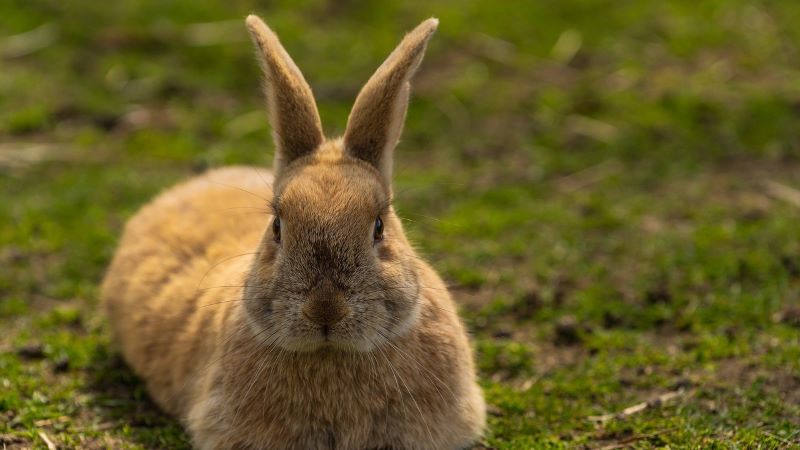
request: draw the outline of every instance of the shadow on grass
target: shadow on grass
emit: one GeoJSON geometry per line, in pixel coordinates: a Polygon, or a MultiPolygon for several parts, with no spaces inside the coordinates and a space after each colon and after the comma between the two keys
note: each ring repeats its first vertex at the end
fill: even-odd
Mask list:
{"type": "Polygon", "coordinates": [[[102,346],[98,347],[88,371],[88,388],[92,394],[90,406],[102,429],[107,427],[112,436],[149,448],[190,449],[190,443],[179,422],[161,411],[149,397],[142,381],[132,372],[119,355],[102,346]]]}

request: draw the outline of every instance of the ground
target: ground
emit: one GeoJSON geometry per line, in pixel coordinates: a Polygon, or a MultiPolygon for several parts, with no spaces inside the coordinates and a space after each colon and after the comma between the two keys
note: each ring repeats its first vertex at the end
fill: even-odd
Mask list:
{"type": "Polygon", "coordinates": [[[153,407],[142,387],[109,346],[107,324],[97,310],[98,286],[126,219],[162,188],[207,169],[228,164],[270,164],[273,149],[258,87],[260,77],[242,21],[247,12],[259,13],[274,27],[315,90],[328,135],[341,134],[353,96],[405,31],[430,15],[442,20],[416,81],[404,138],[397,150],[396,206],[412,239],[450,284],[472,336],[491,416],[483,446],[501,449],[554,448],[777,448],[800,447],[800,73],[800,2],[734,0],[642,2],[583,1],[367,2],[340,1],[206,2],[11,0],[0,6],[0,380],[0,441],[4,448],[183,448],[189,445],[179,425],[153,407]]]}

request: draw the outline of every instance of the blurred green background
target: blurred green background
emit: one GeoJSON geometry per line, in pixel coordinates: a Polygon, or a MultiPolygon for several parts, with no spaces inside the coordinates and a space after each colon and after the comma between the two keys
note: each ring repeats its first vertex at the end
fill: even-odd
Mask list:
{"type": "Polygon", "coordinates": [[[504,449],[657,447],[780,448],[800,445],[800,2],[727,0],[642,2],[593,0],[356,2],[352,1],[98,1],[4,0],[0,5],[0,441],[4,448],[47,448],[48,441],[62,448],[181,448],[189,445],[179,426],[149,403],[141,385],[110,351],[103,318],[97,313],[97,288],[126,218],[161,189],[208,168],[229,164],[270,164],[273,149],[259,88],[260,75],[242,22],[247,13],[259,13],[277,32],[315,91],[327,134],[341,134],[354,95],[405,32],[425,18],[436,15],[442,22],[415,81],[404,139],[396,151],[396,205],[410,235],[452,287],[474,341],[490,413],[484,446],[504,449]],[[636,413],[601,417],[661,397],[667,400],[636,413]]]}

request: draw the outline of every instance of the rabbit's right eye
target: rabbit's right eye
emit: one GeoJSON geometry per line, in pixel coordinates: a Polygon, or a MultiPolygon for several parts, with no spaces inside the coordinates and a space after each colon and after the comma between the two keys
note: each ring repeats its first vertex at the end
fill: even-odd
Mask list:
{"type": "Polygon", "coordinates": [[[275,216],[272,226],[274,240],[276,243],[280,243],[281,239],[281,227],[280,218],[277,216],[275,216]]]}

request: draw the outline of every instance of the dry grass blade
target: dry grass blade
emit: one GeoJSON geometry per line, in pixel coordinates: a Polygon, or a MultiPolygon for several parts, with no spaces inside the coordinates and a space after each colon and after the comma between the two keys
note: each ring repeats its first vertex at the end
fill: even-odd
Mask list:
{"type": "Polygon", "coordinates": [[[782,437],[767,431],[763,431],[764,435],[765,435],[771,438],[780,442],[788,448],[791,448],[796,445],[800,443],[800,441],[793,441],[789,439],[786,439],[782,437]]]}
{"type": "Polygon", "coordinates": [[[785,201],[797,207],[800,207],[800,190],[791,187],[781,183],[771,181],[767,181],[765,184],[769,192],[774,198],[785,201]]]}
{"type": "Polygon", "coordinates": [[[662,430],[651,433],[633,436],[630,436],[613,443],[594,448],[594,450],[610,450],[623,448],[631,446],[633,443],[649,439],[653,437],[669,433],[675,430],[675,428],[670,428],[668,429],[662,430]]]}
{"type": "Polygon", "coordinates": [[[53,44],[58,39],[58,27],[51,23],[47,23],[26,32],[6,37],[0,41],[0,56],[7,58],[15,58],[24,56],[46,48],[53,44]]]}
{"type": "Polygon", "coordinates": [[[57,450],[57,446],[55,444],[48,436],[44,431],[38,431],[38,435],[44,442],[49,450],[57,450]]]}
{"type": "Polygon", "coordinates": [[[34,424],[38,427],[46,427],[51,426],[57,424],[65,423],[70,421],[70,417],[66,416],[61,416],[51,419],[46,419],[35,421],[34,424]]]}
{"type": "Polygon", "coordinates": [[[563,192],[568,193],[582,189],[598,183],[609,177],[615,175],[623,170],[622,164],[614,160],[607,160],[598,164],[586,168],[565,176],[556,180],[556,187],[563,192]]]}
{"type": "Polygon", "coordinates": [[[589,416],[588,419],[593,422],[604,423],[614,419],[621,419],[644,411],[648,409],[660,407],[662,405],[677,398],[685,395],[687,391],[681,389],[676,391],[668,392],[648,401],[639,403],[628,407],[617,413],[611,413],[595,416],[589,416]]]}
{"type": "Polygon", "coordinates": [[[580,115],[572,115],[567,118],[565,126],[565,130],[568,134],[578,136],[583,136],[608,144],[612,143],[616,139],[619,134],[619,129],[612,124],[588,117],[580,115]]]}
{"type": "Polygon", "coordinates": [[[21,169],[42,162],[59,159],[63,157],[61,153],[62,146],[54,144],[26,143],[7,143],[5,144],[0,144],[0,169],[21,169]]]}

